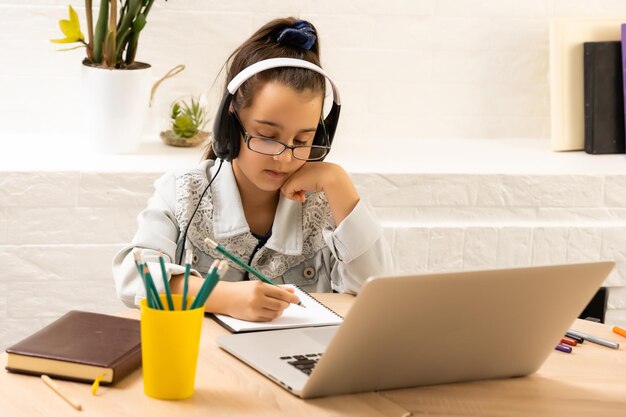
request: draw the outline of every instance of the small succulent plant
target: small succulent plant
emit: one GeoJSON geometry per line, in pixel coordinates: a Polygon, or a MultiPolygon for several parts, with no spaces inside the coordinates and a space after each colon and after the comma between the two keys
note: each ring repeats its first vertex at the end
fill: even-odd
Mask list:
{"type": "Polygon", "coordinates": [[[210,133],[204,130],[209,120],[207,107],[204,96],[199,97],[187,96],[175,100],[171,105],[167,130],[160,133],[162,140],[169,145],[184,147],[190,147],[199,145],[209,138],[210,133]]]}
{"type": "Polygon", "coordinates": [[[201,105],[200,100],[192,98],[188,101],[182,100],[175,101],[171,109],[170,120],[171,130],[177,137],[184,138],[191,138],[200,132],[206,124],[207,120],[205,107],[201,105]]]}

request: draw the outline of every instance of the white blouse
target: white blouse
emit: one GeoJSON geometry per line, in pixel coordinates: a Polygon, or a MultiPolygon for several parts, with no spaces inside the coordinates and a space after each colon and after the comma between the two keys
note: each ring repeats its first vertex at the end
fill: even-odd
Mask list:
{"type": "MultiPolygon", "coordinates": [[[[280,196],[270,237],[263,247],[251,232],[246,220],[231,164],[225,160],[219,173],[200,203],[187,232],[185,249],[193,249],[192,274],[199,276],[204,275],[215,258],[222,259],[223,255],[204,244],[204,238],[209,237],[279,284],[295,284],[310,292],[342,292],[357,293],[368,277],[394,273],[394,264],[392,254],[384,238],[382,228],[369,204],[361,200],[347,217],[336,228],[324,193],[309,193],[303,204],[280,196]]],[[[172,275],[184,273],[184,267],[175,263],[181,258],[183,236],[202,193],[220,164],[212,160],[205,160],[196,168],[186,172],[165,174],[155,182],[155,192],[146,208],[138,215],[138,229],[130,245],[126,246],[113,259],[113,272],[118,295],[127,306],[136,306],[146,294],[134,263],[132,250],[140,247],[159,292],[164,292],[163,278],[158,260],[159,250],[164,254],[168,281],[172,275]]],[[[232,263],[223,280],[238,281],[244,279],[244,271],[232,263]]]]}

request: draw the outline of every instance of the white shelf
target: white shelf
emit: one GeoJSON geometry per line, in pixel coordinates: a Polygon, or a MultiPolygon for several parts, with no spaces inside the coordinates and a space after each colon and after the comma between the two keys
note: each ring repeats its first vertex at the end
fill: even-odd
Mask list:
{"type": "MultiPolygon", "coordinates": [[[[327,160],[341,164],[350,173],[423,173],[478,174],[545,175],[626,175],[626,155],[589,155],[581,151],[571,152],[553,152],[547,139],[353,139],[338,137],[327,160]]],[[[3,147],[0,157],[0,171],[84,171],[107,172],[162,172],[172,169],[187,168],[201,162],[204,148],[178,148],[167,146],[154,137],[145,137],[138,153],[125,155],[107,155],[90,150],[88,144],[75,137],[35,137],[31,135],[4,135],[0,136],[3,147]]]]}
{"type": "Polygon", "coordinates": [[[349,172],[412,173],[480,174],[545,175],[596,174],[626,174],[626,155],[589,155],[582,151],[570,152],[555,152],[550,149],[549,139],[450,139],[382,140],[372,140],[349,143],[338,141],[330,159],[337,158],[349,172]]]}
{"type": "Polygon", "coordinates": [[[0,155],[0,171],[74,171],[97,172],[164,172],[172,169],[187,168],[201,162],[203,151],[201,147],[189,148],[179,148],[166,145],[156,138],[145,137],[138,151],[133,154],[117,155],[100,153],[93,150],[89,144],[79,138],[70,136],[65,138],[57,136],[45,137],[5,135],[0,139],[3,144],[3,151],[0,155]]]}

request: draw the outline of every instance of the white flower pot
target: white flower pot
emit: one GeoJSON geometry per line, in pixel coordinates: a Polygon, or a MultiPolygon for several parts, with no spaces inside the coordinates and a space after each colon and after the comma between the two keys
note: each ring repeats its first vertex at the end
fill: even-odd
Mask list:
{"type": "Polygon", "coordinates": [[[145,68],[128,70],[98,68],[83,64],[82,74],[83,88],[83,100],[84,130],[86,138],[96,150],[108,153],[119,154],[135,152],[139,147],[141,140],[142,132],[148,109],[151,84],[151,68],[147,63],[145,68]]]}

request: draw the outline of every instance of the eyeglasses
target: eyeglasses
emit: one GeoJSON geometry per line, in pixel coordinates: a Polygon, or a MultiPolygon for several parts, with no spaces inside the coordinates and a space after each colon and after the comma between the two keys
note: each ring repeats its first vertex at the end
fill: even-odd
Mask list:
{"type": "Polygon", "coordinates": [[[303,161],[318,161],[322,159],[328,154],[330,147],[326,146],[313,145],[311,146],[301,145],[289,146],[275,139],[259,136],[249,134],[244,127],[237,113],[233,112],[244,136],[244,141],[249,149],[254,152],[266,155],[275,156],[282,154],[286,149],[290,149],[294,158],[303,161]]]}

